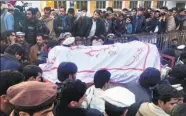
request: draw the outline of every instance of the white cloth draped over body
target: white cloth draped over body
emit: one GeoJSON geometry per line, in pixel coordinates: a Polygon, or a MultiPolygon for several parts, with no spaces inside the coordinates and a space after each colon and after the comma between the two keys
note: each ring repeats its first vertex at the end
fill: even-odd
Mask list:
{"type": "Polygon", "coordinates": [[[43,71],[43,75],[42,76],[46,79],[54,83],[58,82],[57,75],[57,68],[61,62],[73,62],[78,66],[77,79],[79,79],[87,83],[92,83],[94,74],[96,71],[103,68],[109,70],[111,73],[111,80],[112,82],[123,83],[127,83],[136,79],[137,79],[144,70],[149,67],[153,67],[159,69],[160,71],[160,56],[157,48],[155,45],[141,42],[137,41],[132,41],[134,42],[124,43],[125,44],[120,43],[116,43],[112,45],[94,46],[75,46],[71,47],[57,46],[55,47],[49,52],[48,59],[47,63],[43,64],[40,65],[43,71]]]}

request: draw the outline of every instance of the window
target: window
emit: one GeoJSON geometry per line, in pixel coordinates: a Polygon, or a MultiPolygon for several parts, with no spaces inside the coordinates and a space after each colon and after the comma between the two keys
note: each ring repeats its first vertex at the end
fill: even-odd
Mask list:
{"type": "Polygon", "coordinates": [[[57,9],[61,7],[62,6],[64,6],[66,9],[66,1],[54,1],[54,8],[57,9]]]}
{"type": "Polygon", "coordinates": [[[106,1],[96,1],[96,9],[105,9],[106,7],[106,1]]]}
{"type": "Polygon", "coordinates": [[[130,1],[130,8],[137,8],[138,1],[130,1]]]}
{"type": "Polygon", "coordinates": [[[159,8],[163,7],[164,1],[157,1],[157,8],[159,8]]]}
{"type": "Polygon", "coordinates": [[[114,9],[122,9],[122,1],[114,1],[114,9]]]}
{"type": "Polygon", "coordinates": [[[76,2],[77,6],[77,9],[81,9],[83,7],[87,7],[87,1],[78,1],[76,2]]]}
{"type": "Polygon", "coordinates": [[[144,1],[144,8],[151,8],[151,1],[144,1]]]}

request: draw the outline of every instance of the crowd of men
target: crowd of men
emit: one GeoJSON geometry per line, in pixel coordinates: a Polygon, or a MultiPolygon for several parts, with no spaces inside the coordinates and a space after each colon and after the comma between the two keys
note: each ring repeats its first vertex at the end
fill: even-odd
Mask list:
{"type": "Polygon", "coordinates": [[[89,85],[75,78],[78,71],[78,66],[71,62],[63,62],[58,66],[57,73],[57,77],[60,83],[52,83],[42,77],[42,70],[38,65],[46,62],[50,49],[61,44],[65,47],[70,47],[76,45],[79,39],[90,39],[92,45],[114,44],[110,38],[124,34],[147,32],[154,33],[162,33],[177,30],[181,30],[185,28],[186,16],[185,9],[176,10],[175,8],[169,10],[165,7],[160,8],[160,10],[147,9],[146,12],[143,8],[133,9],[130,11],[124,8],[121,13],[114,13],[112,8],[108,6],[106,13],[99,10],[95,10],[92,17],[86,17],[87,9],[82,7],[80,15],[75,15],[74,8],[69,8],[66,15],[66,7],[60,7],[59,14],[54,11],[49,7],[45,7],[43,17],[37,8],[28,8],[25,13],[21,7],[14,8],[10,4],[7,8],[5,4],[1,4],[2,11],[1,18],[1,37],[0,41],[1,45],[0,67],[0,116],[186,116],[186,47],[183,45],[178,47],[175,40],[173,40],[173,47],[179,49],[168,49],[178,61],[175,63],[174,67],[165,73],[154,68],[150,67],[143,71],[141,75],[137,79],[124,84],[116,85],[111,85],[111,74],[109,70],[101,69],[95,72],[92,85],[89,85]]]}

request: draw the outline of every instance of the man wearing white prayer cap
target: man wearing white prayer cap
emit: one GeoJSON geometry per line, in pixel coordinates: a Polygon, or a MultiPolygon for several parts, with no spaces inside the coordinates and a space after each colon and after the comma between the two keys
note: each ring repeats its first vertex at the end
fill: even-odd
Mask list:
{"type": "Polygon", "coordinates": [[[29,55],[30,47],[29,43],[26,42],[25,37],[25,33],[21,32],[16,32],[16,43],[20,44],[25,50],[24,56],[23,60],[28,60],[29,55]]]}
{"type": "Polygon", "coordinates": [[[108,116],[126,116],[128,109],[128,107],[132,105],[134,102],[135,104],[135,95],[127,89],[122,87],[115,87],[110,89],[109,89],[104,92],[104,94],[103,98],[105,101],[105,115],[108,116]]]}
{"type": "Polygon", "coordinates": [[[75,38],[73,37],[69,37],[65,39],[62,44],[63,46],[70,47],[75,45],[75,38]]]}

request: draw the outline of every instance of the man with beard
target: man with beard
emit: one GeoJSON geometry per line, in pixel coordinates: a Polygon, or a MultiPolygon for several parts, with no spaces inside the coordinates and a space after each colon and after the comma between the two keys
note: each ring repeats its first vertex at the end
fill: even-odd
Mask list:
{"type": "Polygon", "coordinates": [[[39,64],[47,62],[46,61],[46,59],[48,55],[48,51],[47,46],[45,43],[44,36],[43,34],[38,34],[36,38],[37,42],[34,46],[32,46],[30,50],[29,61],[33,64],[39,65],[39,64]]]}
{"type": "Polygon", "coordinates": [[[85,36],[88,37],[89,36],[90,37],[104,35],[105,33],[105,25],[104,21],[100,18],[100,11],[99,10],[95,10],[93,14],[93,17],[89,18],[88,21],[88,26],[87,24],[88,28],[85,36]]]}
{"type": "Polygon", "coordinates": [[[30,47],[30,46],[25,40],[25,33],[21,32],[16,32],[16,42],[22,46],[25,50],[24,56],[23,60],[28,60],[29,53],[30,47]]]}
{"type": "Polygon", "coordinates": [[[37,34],[40,33],[42,33],[48,35],[50,31],[49,30],[45,24],[41,21],[36,18],[36,12],[34,8],[29,8],[26,12],[26,18],[25,22],[20,22],[19,25],[19,31],[24,32],[26,34],[25,38],[26,36],[26,40],[29,44],[34,45],[36,43],[36,39],[35,39],[37,34]]]}
{"type": "Polygon", "coordinates": [[[0,78],[0,116],[9,116],[9,115],[13,109],[13,105],[10,103],[6,92],[9,87],[24,81],[24,77],[25,78],[23,74],[15,70],[3,70],[5,71],[1,71],[0,74],[1,75],[0,78]]]}
{"type": "Polygon", "coordinates": [[[77,16],[73,23],[72,33],[74,37],[80,36],[81,37],[85,37],[85,35],[87,31],[88,19],[90,19],[86,16],[87,10],[87,8],[83,7],[81,10],[81,12],[79,16],[77,16]]]}
{"type": "Polygon", "coordinates": [[[51,11],[52,13],[51,7],[45,7],[44,10],[44,14],[41,18],[41,19],[45,24],[48,28],[50,30],[49,37],[54,39],[56,35],[55,34],[53,26],[53,23],[54,19],[51,15],[51,11]]]}
{"type": "Polygon", "coordinates": [[[54,25],[54,30],[56,34],[56,37],[59,37],[61,33],[70,32],[71,32],[71,26],[70,22],[71,24],[70,20],[67,19],[66,10],[66,9],[63,5],[62,8],[61,6],[59,10],[60,12],[60,16],[59,16],[55,19],[54,20],[53,27],[54,25]]]}

